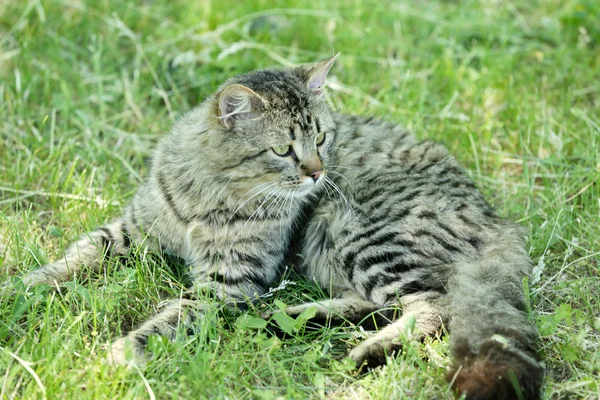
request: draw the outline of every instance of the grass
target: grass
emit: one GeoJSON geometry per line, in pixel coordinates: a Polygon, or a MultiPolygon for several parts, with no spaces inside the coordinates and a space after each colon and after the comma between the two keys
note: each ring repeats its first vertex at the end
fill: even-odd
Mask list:
{"type": "MultiPolygon", "coordinates": [[[[6,1],[0,9],[0,272],[2,281],[60,257],[66,246],[80,234],[120,214],[147,171],[147,161],[153,145],[177,117],[200,101],[227,77],[261,67],[322,59],[339,50],[342,54],[330,77],[332,106],[347,113],[375,115],[404,124],[421,136],[444,142],[472,174],[474,180],[500,212],[530,229],[529,250],[536,266],[529,283],[533,319],[538,324],[547,373],[544,398],[600,398],[600,343],[600,6],[594,0],[494,0],[382,2],[371,0],[311,4],[301,1],[160,1],[134,2],[71,0],[6,1]]],[[[115,368],[103,364],[103,346],[156,311],[162,298],[179,295],[183,280],[162,261],[140,250],[124,267],[108,260],[108,273],[84,283],[71,281],[59,292],[44,286],[0,301],[0,398],[315,398],[424,399],[453,397],[443,377],[449,363],[446,339],[413,344],[386,367],[364,376],[357,375],[343,355],[355,341],[351,329],[332,328],[308,333],[301,328],[283,342],[255,328],[257,309],[238,319],[209,312],[198,334],[170,344],[155,336],[149,344],[156,355],[144,369],[115,368]]],[[[318,290],[299,282],[275,296],[288,305],[318,294],[318,290]]]]}

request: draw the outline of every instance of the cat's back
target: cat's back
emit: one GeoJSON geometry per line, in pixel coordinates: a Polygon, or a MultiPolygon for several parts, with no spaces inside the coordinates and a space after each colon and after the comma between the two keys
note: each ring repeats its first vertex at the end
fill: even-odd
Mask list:
{"type": "Polygon", "coordinates": [[[379,196],[392,197],[408,191],[413,198],[418,197],[423,198],[422,194],[436,195],[444,194],[446,199],[450,197],[460,198],[471,193],[479,194],[468,176],[444,145],[430,140],[417,140],[411,132],[402,126],[374,118],[337,114],[336,119],[337,126],[336,139],[336,164],[332,168],[334,180],[360,204],[379,196]]]}
{"type": "Polygon", "coordinates": [[[467,218],[461,217],[468,214],[482,223],[489,218],[494,218],[492,210],[466,172],[443,144],[428,140],[417,140],[411,132],[401,126],[374,118],[336,114],[336,165],[332,167],[332,179],[354,203],[354,207],[369,215],[378,214],[385,208],[403,210],[402,214],[422,215],[422,219],[437,217],[443,220],[450,219],[456,224],[456,218],[460,219],[460,225],[468,225],[467,218]]]}
{"type": "MultiPolygon", "coordinates": [[[[362,244],[359,248],[364,254],[370,247],[380,259],[383,249],[389,250],[390,243],[395,243],[400,249],[391,251],[389,255],[402,260],[402,265],[411,263],[402,254],[411,253],[410,259],[421,265],[428,265],[432,263],[448,263],[477,253],[480,245],[491,238],[497,218],[466,172],[442,144],[427,140],[419,141],[406,129],[394,124],[376,119],[353,116],[337,115],[336,152],[336,165],[331,168],[331,178],[348,200],[340,199],[332,189],[330,200],[324,200],[334,209],[338,209],[336,222],[333,226],[338,238],[337,245],[342,253],[356,254],[355,244],[362,244]]],[[[352,265],[353,257],[347,257],[346,261],[352,265]]]]}
{"type": "Polygon", "coordinates": [[[389,166],[395,152],[401,149],[406,149],[414,145],[415,139],[411,132],[401,126],[372,117],[366,117],[342,114],[335,114],[336,129],[335,150],[337,160],[355,168],[368,171],[377,166],[389,166]]]}

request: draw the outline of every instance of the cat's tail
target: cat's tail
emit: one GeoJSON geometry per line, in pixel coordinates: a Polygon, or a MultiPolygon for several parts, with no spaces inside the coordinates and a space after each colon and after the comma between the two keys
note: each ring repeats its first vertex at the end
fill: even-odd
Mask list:
{"type": "Polygon", "coordinates": [[[481,260],[460,265],[458,273],[449,284],[448,289],[451,297],[449,310],[450,316],[449,328],[454,365],[447,378],[451,381],[459,394],[465,394],[467,399],[539,399],[544,371],[538,360],[537,348],[537,334],[534,326],[527,318],[521,279],[530,271],[530,260],[519,240],[499,240],[483,251],[481,260]]]}

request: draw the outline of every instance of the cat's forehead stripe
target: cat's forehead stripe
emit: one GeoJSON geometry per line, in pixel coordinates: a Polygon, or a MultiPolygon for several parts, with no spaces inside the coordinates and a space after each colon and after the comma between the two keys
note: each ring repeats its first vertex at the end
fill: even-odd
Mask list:
{"type": "Polygon", "coordinates": [[[313,120],[312,116],[307,110],[303,110],[297,120],[296,123],[301,129],[302,132],[310,132],[312,129],[312,122],[313,120]]]}

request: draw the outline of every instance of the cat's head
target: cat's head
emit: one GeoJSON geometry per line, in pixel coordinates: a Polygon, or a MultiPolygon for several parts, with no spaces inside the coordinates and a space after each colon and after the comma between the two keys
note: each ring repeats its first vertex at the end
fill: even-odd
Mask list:
{"type": "Polygon", "coordinates": [[[245,190],[262,185],[273,184],[272,188],[280,189],[280,193],[296,197],[305,196],[321,185],[327,174],[328,164],[332,162],[331,156],[335,131],[335,123],[323,94],[324,80],[338,55],[324,61],[292,68],[260,70],[230,79],[218,90],[213,98],[211,111],[218,121],[216,130],[218,134],[220,151],[228,173],[235,174],[229,186],[245,190]]]}

